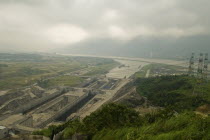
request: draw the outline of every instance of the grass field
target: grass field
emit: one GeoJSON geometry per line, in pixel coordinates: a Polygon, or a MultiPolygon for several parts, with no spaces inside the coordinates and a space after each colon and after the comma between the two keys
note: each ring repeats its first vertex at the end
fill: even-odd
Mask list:
{"type": "Polygon", "coordinates": [[[44,88],[47,88],[55,86],[75,86],[81,83],[84,79],[77,76],[61,76],[47,80],[41,81],[38,82],[38,85],[44,88]]]}

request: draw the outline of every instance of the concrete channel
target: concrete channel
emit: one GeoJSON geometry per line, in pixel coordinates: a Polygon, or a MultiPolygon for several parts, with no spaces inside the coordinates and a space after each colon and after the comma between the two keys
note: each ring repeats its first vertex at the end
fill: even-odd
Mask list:
{"type": "Polygon", "coordinates": [[[62,109],[51,117],[45,121],[40,123],[35,126],[35,127],[40,128],[42,128],[46,126],[50,123],[56,120],[59,121],[66,121],[66,118],[78,110],[91,99],[96,95],[90,92],[87,93],[86,93],[82,96],[80,97],[76,100],[68,105],[67,105],[62,109]]]}
{"type": "Polygon", "coordinates": [[[60,90],[56,92],[55,93],[40,99],[38,99],[34,101],[32,101],[32,102],[20,107],[21,108],[17,108],[13,113],[14,114],[22,113],[25,114],[34,109],[44,104],[45,103],[50,101],[62,95],[67,92],[69,91],[65,89],[62,90],[60,90]]]}

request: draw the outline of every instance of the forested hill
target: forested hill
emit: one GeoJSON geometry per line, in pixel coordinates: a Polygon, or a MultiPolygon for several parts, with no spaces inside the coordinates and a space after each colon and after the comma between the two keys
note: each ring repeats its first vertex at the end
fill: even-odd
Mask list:
{"type": "Polygon", "coordinates": [[[202,95],[200,90],[193,90],[197,82],[194,78],[186,76],[165,76],[161,77],[137,79],[136,84],[138,93],[148,98],[154,106],[160,106],[163,108],[158,111],[141,115],[136,111],[123,105],[115,104],[111,104],[105,105],[82,120],[75,120],[67,122],[65,124],[58,126],[50,126],[49,128],[34,132],[37,135],[44,135],[49,137],[61,131],[62,131],[62,135],[61,139],[69,139],[76,135],[81,137],[85,140],[87,139],[100,140],[210,140],[210,115],[208,117],[210,105],[210,83],[206,83],[202,85],[202,95]]]}
{"type": "Polygon", "coordinates": [[[205,81],[200,85],[197,84],[197,79],[192,77],[186,76],[181,76],[183,75],[179,76],[166,76],[147,78],[141,78],[136,81],[137,87],[137,91],[143,96],[147,97],[149,101],[151,101],[153,105],[168,108],[170,108],[179,112],[182,111],[189,110],[193,111],[194,110],[200,106],[207,104],[210,104],[210,83],[205,82],[205,81]]]}

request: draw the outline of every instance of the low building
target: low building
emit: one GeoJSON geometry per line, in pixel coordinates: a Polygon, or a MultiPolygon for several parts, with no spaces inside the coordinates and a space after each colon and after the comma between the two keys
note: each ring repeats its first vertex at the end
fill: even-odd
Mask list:
{"type": "Polygon", "coordinates": [[[0,139],[2,139],[9,136],[9,129],[5,128],[7,127],[1,126],[0,127],[0,139]]]}

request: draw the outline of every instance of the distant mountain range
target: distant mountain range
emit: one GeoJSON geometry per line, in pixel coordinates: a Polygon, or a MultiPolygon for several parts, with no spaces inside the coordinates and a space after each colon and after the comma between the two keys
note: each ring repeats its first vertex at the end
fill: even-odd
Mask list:
{"type": "Polygon", "coordinates": [[[81,54],[102,55],[115,56],[136,57],[143,57],[150,58],[148,57],[159,58],[181,59],[184,59],[189,58],[192,52],[197,53],[198,56],[200,52],[207,53],[207,51],[210,55],[210,35],[204,35],[202,36],[195,36],[178,38],[174,39],[175,38],[169,38],[163,37],[165,38],[146,38],[138,37],[125,43],[126,42],[122,42],[111,39],[103,39],[91,40],[84,42],[71,46],[66,46],[65,48],[57,50],[57,51],[62,53],[81,54]]]}

